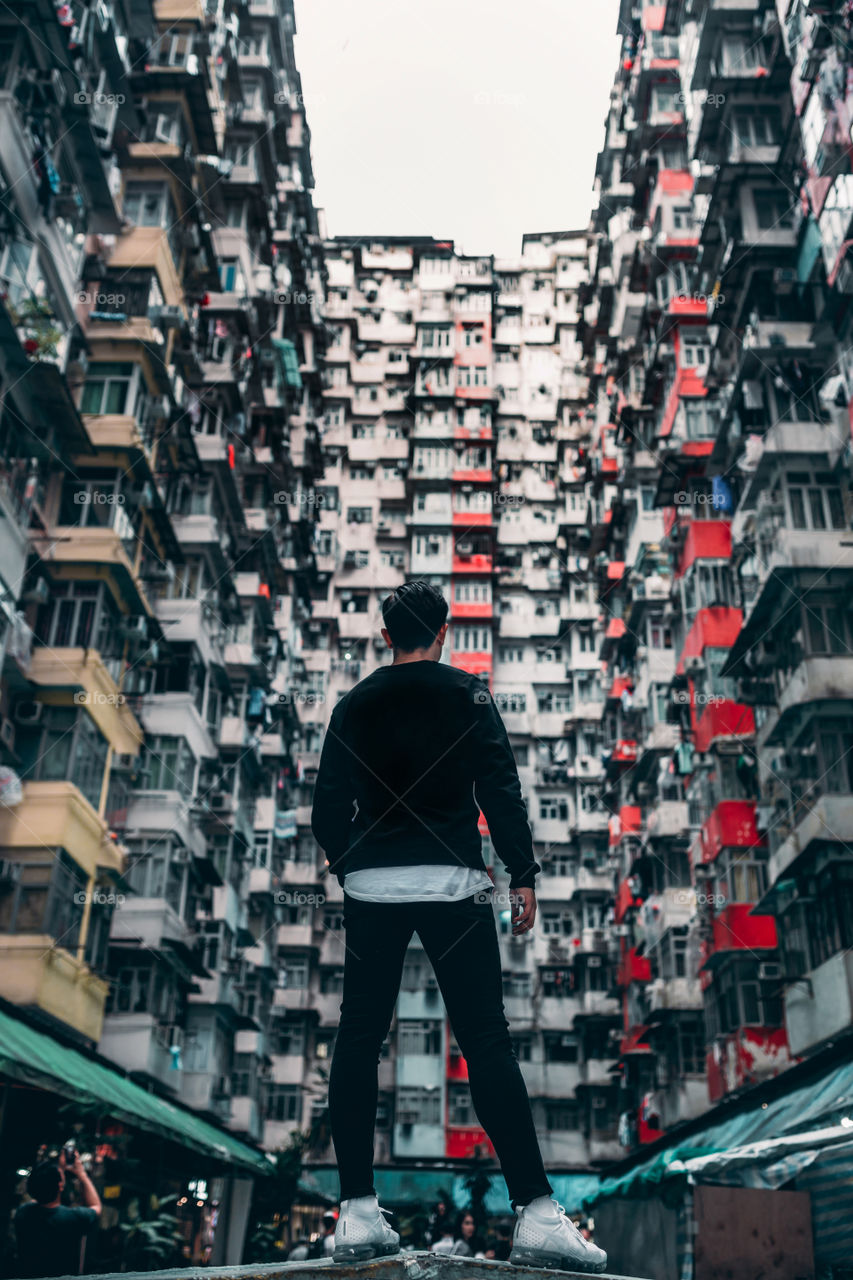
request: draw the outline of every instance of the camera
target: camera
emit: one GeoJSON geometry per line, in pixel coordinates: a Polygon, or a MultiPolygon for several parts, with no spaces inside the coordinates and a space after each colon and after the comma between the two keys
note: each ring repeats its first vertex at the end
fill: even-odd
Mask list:
{"type": "Polygon", "coordinates": [[[77,1150],[74,1141],[72,1140],[65,1143],[62,1149],[65,1165],[68,1169],[75,1163],[77,1156],[77,1150]]]}

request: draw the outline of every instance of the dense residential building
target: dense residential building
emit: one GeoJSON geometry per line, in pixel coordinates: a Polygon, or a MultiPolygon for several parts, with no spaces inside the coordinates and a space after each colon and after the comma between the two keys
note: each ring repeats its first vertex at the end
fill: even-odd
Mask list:
{"type": "MultiPolygon", "coordinates": [[[[556,1168],[584,1167],[615,1153],[616,1097],[610,1072],[617,1017],[604,929],[609,891],[607,815],[596,798],[601,710],[597,674],[597,601],[579,569],[588,534],[581,457],[588,429],[576,338],[577,298],[588,252],[585,232],[526,236],[520,259],[505,262],[459,254],[451,243],[425,238],[336,239],[327,243],[325,473],[320,520],[321,585],[310,623],[315,635],[318,704],[328,712],[340,693],[389,654],[379,636],[381,599],[406,577],[423,577],[441,587],[450,602],[450,630],[445,659],[481,677],[502,710],[519,765],[543,874],[541,931],[533,939],[512,939],[503,869],[495,867],[508,1009],[548,1161],[556,1168]]],[[[378,1153],[389,1161],[459,1159],[490,1151],[472,1108],[466,1071],[418,943],[409,952],[397,1017],[382,1072],[378,1153]]],[[[326,970],[320,955],[316,990],[339,990],[340,971],[326,970]]],[[[495,863],[484,822],[487,864],[495,863]]]]}
{"type": "Polygon", "coordinates": [[[850,373],[846,277],[851,217],[845,4],[739,3],[622,4],[623,49],[597,172],[599,202],[591,228],[589,281],[581,329],[597,423],[590,484],[604,496],[595,571],[604,610],[605,790],[618,866],[613,931],[625,1027],[619,1067],[621,1135],[627,1146],[643,1143],[815,1051],[850,1029],[849,929],[844,922],[850,870],[849,554],[850,373]]]}
{"type": "Polygon", "coordinates": [[[0,133],[2,171],[2,485],[2,807],[0,811],[0,994],[58,1043],[97,1051],[145,1087],[259,1144],[295,1111],[287,1073],[275,1072],[278,943],[295,927],[281,893],[301,786],[294,750],[310,732],[301,722],[295,693],[311,681],[300,652],[300,622],[309,616],[317,563],[315,484],[323,472],[320,447],[323,259],[301,85],[293,54],[294,16],[290,0],[238,6],[159,1],[152,6],[26,7],[27,25],[9,14],[3,28],[0,133]]]}

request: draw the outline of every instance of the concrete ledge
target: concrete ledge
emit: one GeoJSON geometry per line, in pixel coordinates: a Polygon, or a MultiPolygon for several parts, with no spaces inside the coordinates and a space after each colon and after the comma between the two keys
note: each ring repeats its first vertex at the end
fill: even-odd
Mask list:
{"type": "MultiPolygon", "coordinates": [[[[209,1280],[289,1280],[315,1280],[324,1275],[342,1280],[460,1280],[479,1275],[484,1280],[541,1280],[545,1277],[562,1277],[566,1280],[589,1280],[589,1274],[513,1266],[509,1263],[434,1255],[424,1251],[401,1253],[392,1257],[351,1265],[337,1265],[330,1259],[308,1262],[299,1261],[255,1266],[194,1268],[138,1273],[123,1273],[120,1280],[209,1280]]],[[[630,1278],[604,1274],[599,1280],[630,1280],[630,1278]]],[[[111,1276],[100,1280],[114,1280],[111,1276]]]]}

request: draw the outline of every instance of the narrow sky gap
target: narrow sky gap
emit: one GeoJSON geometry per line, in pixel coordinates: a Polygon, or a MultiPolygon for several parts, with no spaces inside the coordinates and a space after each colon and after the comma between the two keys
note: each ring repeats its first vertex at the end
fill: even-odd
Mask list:
{"type": "Polygon", "coordinates": [[[329,234],[428,234],[452,238],[468,253],[518,254],[523,232],[586,227],[592,203],[595,157],[603,142],[603,127],[618,49],[616,0],[525,0],[436,0],[428,6],[380,0],[297,0],[295,44],[311,130],[317,204],[325,209],[329,234]]]}

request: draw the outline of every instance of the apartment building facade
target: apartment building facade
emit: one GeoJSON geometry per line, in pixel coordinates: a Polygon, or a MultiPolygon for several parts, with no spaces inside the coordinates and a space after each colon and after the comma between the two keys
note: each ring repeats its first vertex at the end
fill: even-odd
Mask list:
{"type": "MultiPolygon", "coordinates": [[[[407,577],[423,577],[440,587],[450,603],[450,630],[445,659],[481,677],[498,702],[516,753],[543,874],[542,928],[534,940],[512,939],[503,869],[496,867],[485,821],[482,827],[487,863],[494,869],[508,1011],[548,1162],[556,1168],[584,1167],[616,1153],[616,1095],[610,1072],[618,1015],[604,930],[609,908],[608,815],[596,799],[599,759],[598,603],[586,578],[586,493],[581,459],[590,434],[580,352],[576,345],[577,300],[588,253],[585,232],[526,236],[519,259],[505,261],[459,254],[451,243],[427,238],[340,238],[327,242],[325,471],[319,527],[321,576],[310,625],[321,652],[309,660],[320,672],[316,698],[325,715],[353,682],[390,657],[379,635],[381,599],[407,577]]],[[[398,1013],[381,1067],[377,1154],[388,1161],[451,1161],[491,1152],[471,1106],[466,1071],[417,940],[407,958],[398,1013]]],[[[320,955],[316,990],[339,989],[340,976],[326,970],[320,955]]]]}
{"type": "Polygon", "coordinates": [[[846,281],[850,209],[846,5],[799,3],[724,3],[622,4],[623,48],[596,176],[599,200],[590,235],[590,268],[581,328],[598,427],[590,474],[603,495],[606,531],[594,566],[604,611],[606,803],[612,812],[617,873],[613,932],[624,1026],[619,1066],[621,1139],[629,1147],[655,1140],[677,1123],[776,1075],[850,1031],[850,992],[844,913],[849,872],[849,548],[850,394],[846,281]]]}
{"type": "Polygon", "coordinates": [[[44,1033],[118,1065],[127,1077],[257,1144],[292,1106],[285,1073],[274,1073],[277,944],[293,927],[282,895],[300,788],[295,753],[305,734],[295,693],[309,680],[299,643],[317,569],[314,487],[323,470],[320,446],[323,264],[304,101],[293,52],[293,4],[209,5],[159,0],[149,7],[25,5],[26,23],[9,13],[2,39],[2,427],[2,745],[0,994],[44,1033]]]}

